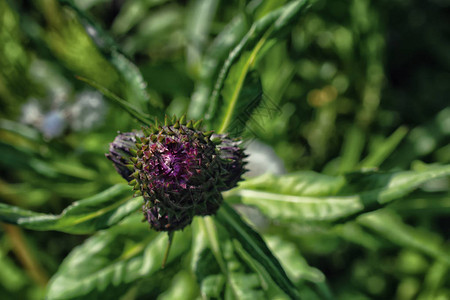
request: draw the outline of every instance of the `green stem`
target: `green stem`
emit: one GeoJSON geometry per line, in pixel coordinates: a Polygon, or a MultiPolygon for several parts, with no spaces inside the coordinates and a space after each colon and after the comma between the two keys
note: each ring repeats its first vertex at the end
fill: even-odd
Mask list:
{"type": "Polygon", "coordinates": [[[32,279],[41,286],[46,286],[49,279],[47,274],[40,264],[38,260],[34,256],[27,245],[23,231],[19,227],[9,224],[1,223],[2,227],[9,238],[13,247],[13,250],[17,257],[29,274],[32,279]]]}
{"type": "Polygon", "coordinates": [[[174,231],[169,231],[168,234],[168,243],[164,256],[161,268],[164,269],[167,261],[170,250],[172,243],[174,235],[174,231]]]}

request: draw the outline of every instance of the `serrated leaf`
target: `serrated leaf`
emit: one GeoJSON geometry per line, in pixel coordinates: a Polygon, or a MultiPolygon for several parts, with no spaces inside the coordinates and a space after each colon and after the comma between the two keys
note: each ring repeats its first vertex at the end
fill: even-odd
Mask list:
{"type": "MultiPolygon", "coordinates": [[[[64,261],[57,272],[52,278],[48,287],[46,299],[100,299],[117,298],[126,292],[129,287],[141,279],[148,278],[153,274],[161,270],[161,266],[168,240],[166,234],[159,234],[149,229],[149,224],[141,222],[141,216],[131,216],[119,225],[98,233],[84,242],[81,246],[74,249],[64,261]]],[[[186,231],[175,236],[167,263],[169,264],[185,252],[190,246],[190,233],[186,231]]]]}
{"type": "Polygon", "coordinates": [[[318,173],[311,171],[300,171],[280,176],[279,176],[268,173],[252,178],[246,180],[239,183],[239,189],[245,189],[272,192],[278,192],[279,194],[309,196],[326,196],[335,195],[345,186],[346,182],[345,178],[342,176],[331,176],[318,173]]]}
{"type": "Polygon", "coordinates": [[[116,185],[94,196],[73,203],[68,207],[59,215],[54,215],[38,213],[2,203],[0,203],[0,220],[9,223],[14,224],[27,229],[43,231],[49,230],[53,230],[76,234],[85,234],[94,232],[111,226],[117,223],[127,216],[137,211],[142,204],[142,197],[130,199],[131,189],[126,185],[116,185]]]}
{"type": "Polygon", "coordinates": [[[321,185],[315,185],[317,196],[313,196],[315,188],[306,191],[301,188],[308,182],[308,176],[304,174],[279,176],[277,180],[272,176],[267,176],[267,183],[264,187],[264,182],[259,179],[255,180],[256,184],[252,187],[252,181],[242,184],[242,187],[225,194],[226,197],[239,196],[242,203],[259,208],[265,215],[274,220],[285,222],[328,221],[335,221],[350,217],[354,218],[359,214],[377,209],[408,194],[424,183],[432,179],[450,175],[450,166],[443,166],[421,171],[411,171],[388,173],[371,172],[367,173],[356,173],[346,176],[343,184],[342,179],[328,180],[328,186],[326,180],[330,177],[323,177],[316,175],[310,175],[323,180],[321,185]],[[331,192],[329,196],[319,192],[321,188],[325,191],[331,192]],[[282,180],[286,178],[286,183],[282,180]]]}
{"type": "Polygon", "coordinates": [[[282,290],[293,299],[299,299],[299,294],[293,283],[289,279],[278,261],[273,255],[261,237],[241,219],[241,218],[227,203],[223,203],[217,214],[216,220],[224,227],[226,228],[230,235],[240,243],[245,252],[261,265],[270,277],[278,286],[282,290]]]}

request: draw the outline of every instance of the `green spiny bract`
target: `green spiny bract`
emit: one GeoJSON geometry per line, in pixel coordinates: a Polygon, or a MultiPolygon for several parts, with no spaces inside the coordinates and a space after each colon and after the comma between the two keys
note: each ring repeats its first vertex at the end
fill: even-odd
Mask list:
{"type": "Polygon", "coordinates": [[[135,134],[135,142],[134,147],[129,147],[129,134],[122,134],[122,138],[111,144],[109,157],[114,163],[117,170],[124,170],[124,161],[126,161],[126,171],[120,174],[127,179],[137,194],[142,195],[144,199],[143,209],[145,218],[154,230],[167,231],[179,230],[190,224],[195,215],[205,216],[214,214],[223,202],[221,192],[234,187],[240,179],[245,170],[243,160],[244,156],[243,151],[239,146],[239,140],[229,138],[225,135],[216,135],[212,136],[212,132],[204,132],[199,129],[201,122],[185,121],[184,116],[179,120],[174,119],[170,120],[166,117],[164,125],[157,124],[153,126],[142,128],[142,134],[135,134]],[[116,149],[122,145],[127,145],[126,151],[116,149]],[[125,153],[120,159],[115,153],[125,153]],[[128,143],[122,143],[124,138],[128,143]],[[121,169],[117,166],[119,162],[121,169]]]}

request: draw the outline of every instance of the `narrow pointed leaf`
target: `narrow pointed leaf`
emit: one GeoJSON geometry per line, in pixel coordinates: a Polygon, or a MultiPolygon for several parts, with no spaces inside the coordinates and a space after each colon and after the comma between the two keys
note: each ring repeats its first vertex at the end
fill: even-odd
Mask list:
{"type": "Polygon", "coordinates": [[[407,134],[408,132],[407,128],[402,126],[398,128],[395,132],[379,145],[360,163],[360,168],[379,167],[387,158],[397,147],[407,134]]]}
{"type": "Polygon", "coordinates": [[[143,124],[148,125],[152,125],[153,121],[150,115],[145,114],[140,111],[135,107],[123,99],[113,93],[106,88],[91,80],[83,77],[77,76],[78,79],[87,83],[91,86],[95,88],[102,93],[106,98],[112,102],[117,105],[125,111],[131,116],[143,124]]]}
{"type": "Polygon", "coordinates": [[[211,223],[207,224],[203,224],[198,219],[194,224],[194,255],[192,267],[200,287],[201,294],[205,298],[222,298],[223,296],[227,299],[288,299],[286,295],[276,285],[271,279],[267,277],[267,271],[259,272],[260,269],[253,268],[254,262],[242,248],[238,242],[234,243],[230,240],[227,229],[221,226],[217,226],[217,232],[220,237],[220,263],[218,263],[217,255],[211,247],[208,247],[208,229],[205,225],[211,226],[211,223]],[[265,276],[259,274],[263,272],[265,276]]]}
{"type": "Polygon", "coordinates": [[[405,224],[398,215],[397,215],[392,211],[386,209],[359,217],[357,222],[370,229],[397,245],[401,247],[415,249],[420,251],[449,266],[450,266],[450,251],[449,247],[445,246],[443,241],[440,236],[434,233],[405,224]]]}
{"type": "Polygon", "coordinates": [[[17,225],[27,229],[43,231],[48,230],[60,231],[75,234],[85,234],[94,232],[111,226],[117,223],[127,216],[137,211],[142,206],[142,197],[131,198],[131,191],[127,185],[116,185],[106,190],[89,198],[74,202],[59,215],[43,214],[0,203],[0,220],[9,223],[17,225]]]}
{"type": "Polygon", "coordinates": [[[223,203],[217,214],[217,220],[228,230],[230,235],[240,243],[245,251],[263,267],[274,282],[287,294],[293,299],[299,299],[299,294],[296,288],[288,277],[278,261],[273,255],[259,234],[249,227],[234,210],[225,203],[223,203]]]}
{"type": "MultiPolygon", "coordinates": [[[[215,120],[219,114],[219,109],[223,104],[225,108],[225,114],[222,113],[221,123],[215,126],[219,132],[225,132],[233,120],[233,114],[238,107],[237,102],[244,98],[239,96],[245,90],[245,81],[253,80],[252,75],[246,76],[253,68],[254,63],[259,52],[269,39],[276,37],[285,29],[291,25],[294,20],[297,20],[299,15],[304,11],[307,1],[302,0],[289,3],[282,7],[266,15],[266,16],[254,23],[248,32],[235,47],[230,53],[223,65],[219,73],[209,100],[209,105],[206,110],[205,120],[210,121],[215,120]],[[223,103],[220,103],[223,89],[232,68],[241,58],[240,66],[234,75],[236,79],[233,86],[230,82],[228,88],[232,91],[227,99],[223,98],[223,103]],[[245,51],[250,51],[245,55],[243,55],[245,51]]],[[[256,85],[254,83],[250,90],[255,90],[256,85]]],[[[245,100],[252,101],[255,97],[245,100]]]]}

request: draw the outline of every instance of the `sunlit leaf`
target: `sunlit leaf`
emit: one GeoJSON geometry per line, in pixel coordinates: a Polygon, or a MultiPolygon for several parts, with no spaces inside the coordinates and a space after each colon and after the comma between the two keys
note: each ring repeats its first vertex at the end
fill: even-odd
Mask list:
{"type": "Polygon", "coordinates": [[[286,175],[278,177],[272,176],[264,176],[255,179],[252,187],[252,180],[247,181],[241,187],[230,192],[225,196],[239,196],[241,202],[258,208],[271,219],[285,222],[334,221],[377,209],[408,194],[429,180],[450,175],[450,166],[442,166],[427,170],[415,172],[411,171],[392,173],[378,173],[374,172],[364,173],[353,173],[343,178],[339,177],[333,178],[312,173],[298,173],[294,175],[286,175]],[[312,178],[320,178],[322,184],[306,185],[312,178]],[[267,178],[266,186],[261,178],[267,178]]]}
{"type": "Polygon", "coordinates": [[[194,258],[192,266],[199,284],[202,296],[206,298],[247,299],[263,298],[274,299],[287,299],[286,296],[267,274],[267,272],[255,266],[256,263],[248,255],[238,242],[234,243],[230,240],[226,228],[220,227],[215,230],[219,229],[220,246],[219,253],[215,253],[206,241],[213,237],[208,237],[208,229],[198,219],[194,226],[195,241],[194,246],[194,258]],[[198,246],[197,242],[202,246],[198,246]]]}
{"type": "MultiPolygon", "coordinates": [[[[148,224],[141,222],[141,216],[132,216],[119,225],[98,233],[87,240],[83,244],[72,251],[70,255],[66,258],[55,275],[53,276],[49,285],[46,299],[97,299],[116,298],[125,293],[131,285],[160,271],[168,239],[166,234],[159,234],[150,230],[148,224]]],[[[190,233],[186,231],[175,236],[168,260],[168,265],[185,252],[190,246],[190,233]]]]}
{"type": "Polygon", "coordinates": [[[0,203],[0,220],[29,229],[36,230],[53,230],[76,234],[82,234],[91,233],[101,229],[107,228],[117,223],[127,216],[135,212],[142,204],[142,197],[131,198],[130,188],[126,185],[116,185],[103,192],[89,198],[75,202],[64,210],[60,215],[53,215],[38,213],[9,205],[0,203]]]}
{"type": "MultiPolygon", "coordinates": [[[[209,101],[209,105],[205,119],[209,121],[217,119],[220,98],[228,76],[233,65],[242,57],[241,67],[236,69],[236,74],[233,75],[234,79],[228,88],[231,91],[226,99],[224,97],[223,101],[225,108],[225,113],[222,117],[220,125],[217,128],[219,132],[224,132],[233,121],[232,117],[238,107],[248,106],[243,104],[238,106],[237,102],[243,99],[239,96],[246,88],[245,81],[253,78],[246,76],[252,69],[258,53],[269,39],[275,37],[286,28],[291,25],[292,21],[296,19],[305,8],[307,1],[299,0],[288,4],[268,14],[264,17],[253,24],[249,31],[241,40],[230,53],[223,65],[216,82],[209,101]],[[244,51],[249,51],[249,55],[243,56],[244,51]]],[[[252,96],[244,100],[250,102],[255,99],[257,93],[251,92],[252,96]]],[[[256,85],[252,84],[251,90],[255,90],[256,85]]],[[[240,121],[245,123],[246,119],[240,121]]]]}
{"type": "Polygon", "coordinates": [[[285,272],[278,261],[273,255],[266,245],[262,238],[242,220],[240,216],[230,207],[225,202],[220,210],[219,208],[217,216],[217,220],[229,231],[230,235],[240,243],[242,247],[257,263],[261,265],[273,281],[287,294],[294,299],[298,299],[299,295],[296,288],[287,276],[285,272]]]}

